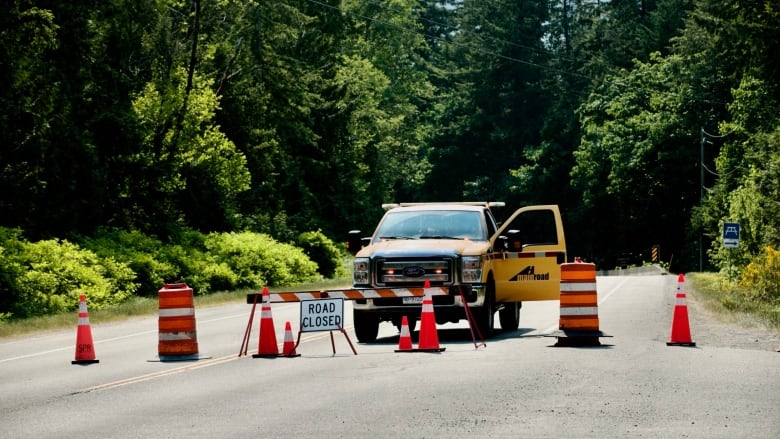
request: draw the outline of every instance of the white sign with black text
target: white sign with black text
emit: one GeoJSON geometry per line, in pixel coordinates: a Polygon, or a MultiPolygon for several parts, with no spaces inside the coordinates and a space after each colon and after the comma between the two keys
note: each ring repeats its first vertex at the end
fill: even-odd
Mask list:
{"type": "Polygon", "coordinates": [[[302,332],[311,332],[341,330],[343,329],[344,321],[343,313],[344,305],[344,298],[338,298],[336,299],[324,299],[301,301],[301,322],[300,327],[302,332]]]}

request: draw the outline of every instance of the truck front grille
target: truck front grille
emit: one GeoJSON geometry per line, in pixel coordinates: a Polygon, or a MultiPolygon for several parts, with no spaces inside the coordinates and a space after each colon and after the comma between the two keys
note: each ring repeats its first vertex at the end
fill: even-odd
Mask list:
{"type": "Polygon", "coordinates": [[[419,286],[423,285],[426,280],[430,281],[431,286],[441,286],[453,284],[454,277],[453,273],[454,265],[452,258],[426,259],[378,259],[376,262],[376,285],[391,287],[419,286]]]}
{"type": "MultiPolygon", "coordinates": [[[[415,306],[419,307],[421,304],[411,305],[404,304],[401,298],[379,298],[377,299],[373,299],[374,306],[381,307],[398,307],[415,306]]],[[[438,295],[431,298],[434,306],[453,306],[455,302],[455,296],[447,295],[442,296],[438,295]]]]}

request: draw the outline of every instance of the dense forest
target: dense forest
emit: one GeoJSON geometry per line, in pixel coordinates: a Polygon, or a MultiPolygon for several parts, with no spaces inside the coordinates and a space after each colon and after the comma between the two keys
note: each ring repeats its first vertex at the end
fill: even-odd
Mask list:
{"type": "Polygon", "coordinates": [[[207,233],[252,231],[291,243],[300,232],[319,231],[339,242],[350,229],[370,230],[382,212],[380,203],[406,201],[505,200],[508,211],[526,204],[560,204],[565,216],[569,253],[608,267],[625,258],[648,261],[650,247],[660,245],[662,259],[678,271],[709,269],[738,271],[779,248],[780,238],[780,8],[774,0],[208,0],[6,0],[0,10],[0,226],[17,229],[29,240],[88,236],[105,229],[139,232],[163,241],[182,228],[207,233]],[[739,248],[724,249],[721,236],[724,221],[741,223],[739,248]]]}

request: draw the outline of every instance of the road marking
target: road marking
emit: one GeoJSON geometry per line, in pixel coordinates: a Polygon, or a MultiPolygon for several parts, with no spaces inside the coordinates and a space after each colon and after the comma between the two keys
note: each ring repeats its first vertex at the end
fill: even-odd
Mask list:
{"type": "Polygon", "coordinates": [[[59,348],[25,355],[4,359],[0,359],[0,363],[9,362],[11,361],[40,356],[51,353],[74,349],[74,346],[70,346],[66,348],[59,348]]]}
{"type": "MultiPolygon", "coordinates": [[[[74,349],[74,346],[68,346],[66,347],[56,348],[44,351],[37,352],[4,359],[0,359],[0,364],[7,362],[46,355],[52,353],[60,352],[74,349]]],[[[158,332],[158,328],[153,330],[142,331],[121,336],[103,339],[95,339],[93,343],[95,345],[114,341],[126,339],[158,332]]],[[[207,323],[240,317],[244,317],[245,314],[237,315],[231,315],[210,319],[204,319],[199,323],[207,323]]]]}
{"type": "MultiPolygon", "coordinates": [[[[74,394],[88,393],[94,391],[110,389],[126,385],[150,380],[156,378],[180,373],[193,367],[193,365],[186,365],[180,367],[152,373],[145,375],[129,378],[82,389],[73,393],[74,394]]],[[[220,360],[219,358],[212,360],[204,360],[213,362],[220,360]]]]}
{"type": "MultiPolygon", "coordinates": [[[[608,298],[619,290],[629,279],[625,278],[617,285],[613,288],[602,298],[598,302],[599,306],[603,304],[608,298]]],[[[558,330],[559,324],[555,324],[550,327],[543,332],[547,333],[558,330]]]]}
{"type": "MultiPolygon", "coordinates": [[[[195,364],[189,364],[174,368],[135,377],[128,378],[90,387],[73,392],[73,394],[79,394],[111,389],[127,385],[143,382],[184,372],[213,366],[240,359],[236,354],[229,355],[212,359],[202,360],[195,364]]],[[[314,341],[326,337],[329,333],[321,332],[306,336],[301,337],[301,343],[314,341]]],[[[279,343],[280,348],[283,347],[283,343],[279,343]]],[[[353,327],[349,327],[345,329],[350,329],[353,327]]]]}
{"type": "MultiPolygon", "coordinates": [[[[64,347],[43,351],[28,354],[4,359],[0,359],[0,363],[40,356],[52,353],[57,352],[74,349],[74,346],[67,346],[69,347],[64,347]]],[[[151,330],[139,332],[121,336],[99,340],[95,340],[92,344],[99,344],[118,340],[130,338],[151,333],[155,333],[158,331],[157,330],[151,330]]]]}
{"type": "Polygon", "coordinates": [[[625,278],[615,287],[602,299],[597,303],[600,305],[606,301],[609,297],[620,289],[629,279],[625,278]]]}

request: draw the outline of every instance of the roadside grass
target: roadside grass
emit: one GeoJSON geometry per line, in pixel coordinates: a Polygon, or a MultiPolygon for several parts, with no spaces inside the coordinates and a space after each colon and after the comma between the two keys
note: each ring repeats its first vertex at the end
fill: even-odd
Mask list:
{"type": "MultiPolygon", "coordinates": [[[[76,329],[78,315],[76,311],[52,315],[15,320],[0,320],[0,338],[6,338],[42,332],[71,328],[76,329]]],[[[93,310],[88,308],[90,324],[106,323],[125,320],[135,317],[153,315],[158,313],[158,297],[135,297],[125,302],[110,308],[93,310]]],[[[196,310],[201,307],[216,306],[229,303],[245,302],[247,293],[261,292],[261,290],[238,290],[226,292],[217,292],[205,295],[194,295],[194,301],[196,310]]],[[[268,288],[270,292],[294,291],[313,291],[348,288],[351,286],[351,277],[340,277],[333,279],[327,279],[315,282],[299,284],[291,287],[268,288]]]]}
{"type": "Polygon", "coordinates": [[[761,327],[780,333],[780,304],[774,304],[753,300],[733,282],[729,282],[725,277],[717,273],[689,273],[686,278],[697,298],[704,306],[724,322],[736,324],[746,328],[761,327]]]}

